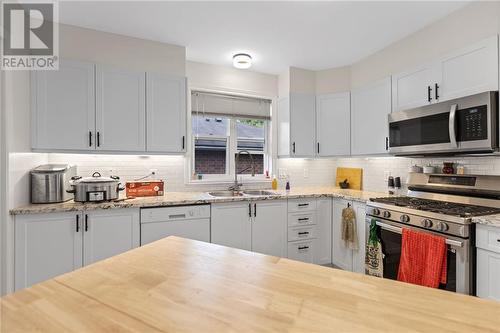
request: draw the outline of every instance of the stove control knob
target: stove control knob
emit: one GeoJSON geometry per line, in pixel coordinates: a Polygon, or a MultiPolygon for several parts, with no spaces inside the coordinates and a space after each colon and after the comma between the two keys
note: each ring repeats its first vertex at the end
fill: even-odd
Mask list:
{"type": "Polygon", "coordinates": [[[373,208],[372,213],[374,215],[380,215],[380,210],[377,208],[373,208]]]}
{"type": "Polygon", "coordinates": [[[400,221],[404,223],[408,223],[410,221],[410,217],[408,215],[404,214],[405,215],[401,215],[400,220],[400,221]]]}
{"type": "Polygon", "coordinates": [[[423,219],[421,222],[421,224],[423,227],[430,228],[433,226],[433,221],[429,219],[423,219]]]}
{"type": "Polygon", "coordinates": [[[383,213],[383,217],[386,218],[390,218],[391,214],[389,211],[384,211],[383,213]]]}
{"type": "Polygon", "coordinates": [[[450,228],[449,227],[446,223],[442,222],[438,222],[437,225],[437,229],[440,231],[446,231],[450,228]]]}

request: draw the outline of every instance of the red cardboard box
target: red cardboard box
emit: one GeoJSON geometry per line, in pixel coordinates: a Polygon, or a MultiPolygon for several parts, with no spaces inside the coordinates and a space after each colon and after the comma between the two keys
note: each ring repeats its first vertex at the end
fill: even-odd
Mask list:
{"type": "Polygon", "coordinates": [[[162,180],[154,181],[132,181],[126,183],[126,197],[137,197],[158,196],[163,196],[164,192],[164,183],[162,180]]]}

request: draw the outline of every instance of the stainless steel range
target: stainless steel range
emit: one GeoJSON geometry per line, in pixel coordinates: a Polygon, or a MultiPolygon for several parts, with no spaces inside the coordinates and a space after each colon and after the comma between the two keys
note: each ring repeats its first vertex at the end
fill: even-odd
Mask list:
{"type": "Polygon", "coordinates": [[[448,282],[439,288],[467,294],[475,294],[475,269],[474,226],[471,222],[472,217],[476,216],[496,214],[500,213],[500,176],[456,175],[431,175],[411,173],[408,180],[408,196],[376,198],[371,199],[367,206],[367,213],[366,222],[370,224],[373,219],[378,224],[384,256],[384,277],[396,280],[401,252],[401,236],[402,228],[408,228],[444,236],[448,247],[448,282]]]}

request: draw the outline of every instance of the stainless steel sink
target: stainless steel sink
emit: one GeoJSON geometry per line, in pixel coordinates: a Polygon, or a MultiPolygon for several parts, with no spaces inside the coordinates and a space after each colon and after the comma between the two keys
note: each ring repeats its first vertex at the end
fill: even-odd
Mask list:
{"type": "Polygon", "coordinates": [[[238,197],[243,196],[243,194],[242,192],[234,191],[215,191],[213,192],[208,192],[208,194],[214,197],[238,197]]]}
{"type": "Polygon", "coordinates": [[[242,192],[244,193],[242,194],[253,196],[262,196],[271,195],[275,195],[275,193],[270,191],[264,190],[247,190],[242,192]]]}

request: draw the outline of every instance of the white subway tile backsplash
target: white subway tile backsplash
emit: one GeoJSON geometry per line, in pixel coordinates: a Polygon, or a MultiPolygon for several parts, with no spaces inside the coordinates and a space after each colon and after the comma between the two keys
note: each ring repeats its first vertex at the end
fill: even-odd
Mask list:
{"type": "MultiPolygon", "coordinates": [[[[386,175],[400,176],[405,184],[409,167],[415,164],[422,166],[429,164],[436,166],[440,169],[444,161],[450,161],[464,166],[467,174],[487,174],[500,175],[500,157],[490,157],[430,158],[376,157],[363,157],[320,159],[278,159],[275,174],[280,168],[288,175],[292,186],[319,186],[334,185],[336,168],[339,166],[363,168],[363,190],[386,192],[386,175]]],[[[153,168],[156,173],[155,177],[165,179],[167,186],[167,191],[203,191],[211,189],[228,187],[224,184],[215,186],[211,184],[186,184],[185,177],[185,170],[186,156],[170,156],[156,155],[150,156],[82,154],[48,154],[48,163],[68,163],[75,164],[80,175],[87,176],[98,170],[104,175],[114,174],[120,176],[124,181],[133,180],[150,173],[153,168]]],[[[260,184],[252,187],[269,187],[269,184],[260,184]]],[[[279,179],[280,186],[284,188],[285,180],[279,179]]]]}

